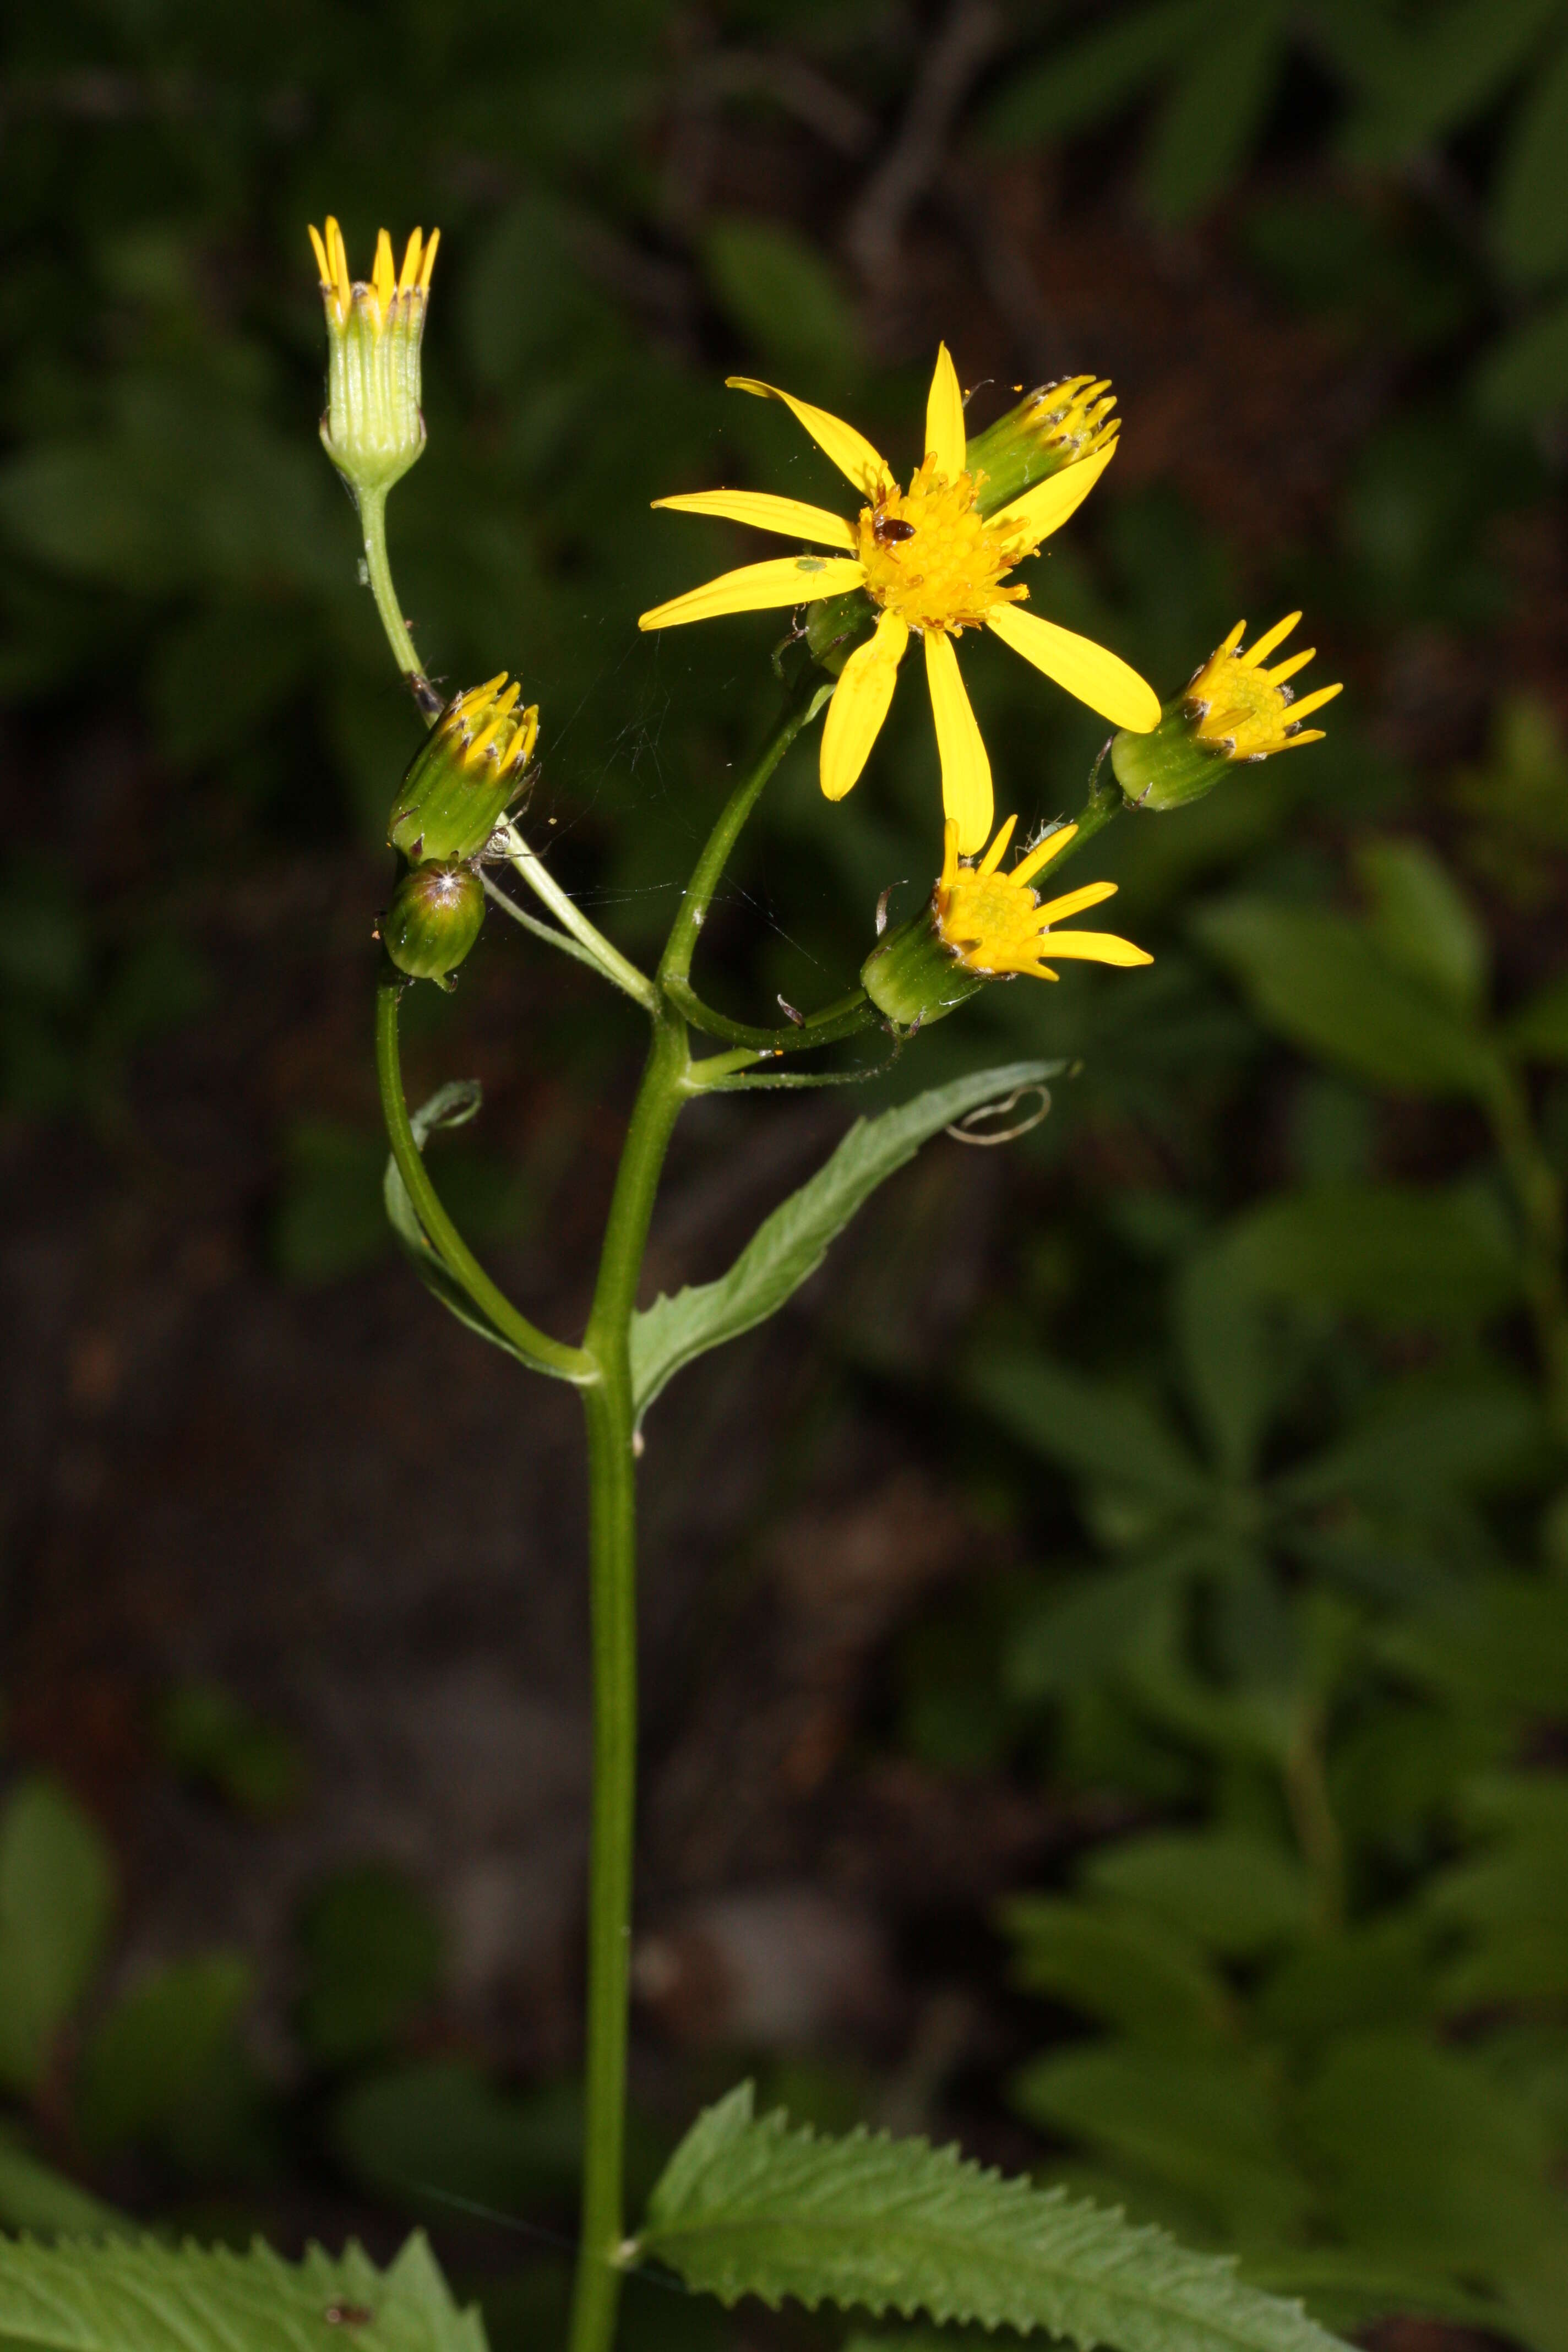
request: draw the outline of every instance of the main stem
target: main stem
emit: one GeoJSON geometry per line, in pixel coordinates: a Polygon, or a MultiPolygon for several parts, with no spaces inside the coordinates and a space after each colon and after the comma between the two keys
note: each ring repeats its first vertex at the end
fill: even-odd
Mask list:
{"type": "MultiPolygon", "coordinates": [[[[630,1332],[654,1201],[673,1126],[693,1087],[686,1020],[661,990],[651,1010],[653,1035],[616,1177],[584,1347],[600,1372],[596,1384],[584,1388],[590,1481],[590,1555],[594,1717],[586,2011],[583,2201],[570,2336],[571,2352],[610,2352],[625,2263],[624,2165],[636,1790],[637,1697],[637,1538],[630,1332]]],[[[773,734],[720,814],[696,867],[660,965],[660,982],[686,979],[699,931],[736,838],[769,777],[810,715],[814,693],[797,693],[773,734]]]]}

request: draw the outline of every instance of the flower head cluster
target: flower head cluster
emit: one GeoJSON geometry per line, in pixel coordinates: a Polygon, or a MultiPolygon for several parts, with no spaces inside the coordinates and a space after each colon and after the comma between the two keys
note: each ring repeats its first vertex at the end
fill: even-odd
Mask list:
{"type": "Polygon", "coordinates": [[[1239,621],[1214,654],[1198,668],[1182,693],[1163,706],[1158,728],[1143,734],[1119,733],[1111,746],[1112,767],[1127,798],[1140,807],[1162,812],[1182,805],[1209,792],[1230,762],[1251,762],[1321,740],[1323,730],[1301,723],[1342,691],[1340,683],[1320,688],[1298,701],[1289,682],[1315,656],[1315,647],[1300,650],[1270,669],[1263,665],[1302,618],[1299,611],[1283,618],[1243,652],[1246,624],[1239,621]]]}
{"type": "Polygon", "coordinates": [[[820,771],[824,793],[837,800],[856,783],[884,721],[911,633],[921,637],[942,768],[944,809],[965,855],[983,849],[993,827],[994,798],[990,764],[959,668],[952,640],[981,625],[1120,729],[1152,730],[1161,711],[1151,688],[1115,654],[1021,607],[1029,592],[1005,576],[1078,509],[1115,452],[1115,429],[1105,385],[1083,377],[1038,395],[1051,404],[994,442],[987,462],[1032,485],[998,505],[985,493],[988,478],[967,440],[963,394],[946,345],[941,346],[928,399],[924,454],[906,490],[900,488],[887,460],[850,425],[782,391],[748,378],[729,379],[733,388],[784,402],[858,492],[863,504],[854,520],[773,494],[721,489],[665,498],[656,505],[749,523],[833,551],[749,564],[642,614],[639,625],[649,630],[738,612],[805,604],[860,590],[879,614],[873,634],[845,662],[825,720],[820,771]]]}
{"type": "Polygon", "coordinates": [[[421,408],[420,350],[439,230],[426,240],[417,227],[409,237],[401,271],[395,269],[389,233],[381,229],[370,280],[351,281],[342,234],[336,219],[329,215],[323,231],[309,230],[319,269],[329,336],[328,407],[320,425],[323,446],[357,493],[386,491],[419,457],[426,439],[421,408]]]}

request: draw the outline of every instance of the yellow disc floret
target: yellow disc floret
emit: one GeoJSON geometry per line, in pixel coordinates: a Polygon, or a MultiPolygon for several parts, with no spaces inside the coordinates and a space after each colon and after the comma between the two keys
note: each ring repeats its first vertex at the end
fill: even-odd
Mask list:
{"type": "Polygon", "coordinates": [[[1314,658],[1315,648],[1302,649],[1270,671],[1261,667],[1264,660],[1300,622],[1299,611],[1285,617],[1245,652],[1239,650],[1247,624],[1239,621],[1217,650],[1193,677],[1182,699],[1201,743],[1232,760],[1255,760],[1321,739],[1322,730],[1303,728],[1301,720],[1336,697],[1342,689],[1337,682],[1296,701],[1286,682],[1314,658]]]}
{"type": "Polygon", "coordinates": [[[890,488],[860,512],[857,526],[858,551],[865,570],[865,587],[873,601],[914,628],[957,633],[982,625],[996,605],[1025,600],[1024,586],[1002,587],[1001,579],[1019,560],[1023,551],[1017,530],[983,520],[976,501],[974,479],[965,471],[950,482],[929,454],[915,472],[907,493],[890,488]]]}
{"type": "Polygon", "coordinates": [[[1053,933],[1052,926],[1115,895],[1116,884],[1097,881],[1042,904],[1030,884],[1033,877],[1067,847],[1078,832],[1070,824],[1050,833],[1006,874],[999,868],[1017,820],[1009,816],[978,863],[970,863],[958,856],[958,825],[950,820],[944,830],[944,864],[932,898],[938,936],[948,952],[972,972],[989,979],[1021,973],[1053,980],[1058,976],[1044,961],[1046,955],[1127,966],[1147,963],[1152,960],[1143,950],[1114,935],[1081,932],[1053,933]]]}

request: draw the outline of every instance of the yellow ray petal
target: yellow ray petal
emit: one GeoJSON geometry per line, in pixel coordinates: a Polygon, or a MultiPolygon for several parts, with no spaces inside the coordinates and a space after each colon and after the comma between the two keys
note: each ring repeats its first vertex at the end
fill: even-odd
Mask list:
{"type": "Polygon", "coordinates": [[[859,584],[864,576],[862,564],[849,558],[781,558],[736,569],[640,615],[637,626],[644,631],[679,625],[728,614],[801,604],[842,593],[859,584]]]}
{"type": "Polygon", "coordinates": [[[653,507],[719,517],[814,542],[853,551],[857,543],[852,525],[845,519],[816,506],[768,493],[720,489],[667,497],[652,502],[653,507]]]}
{"type": "Polygon", "coordinates": [[[776,399],[787,405],[821,448],[868,500],[897,488],[895,479],[887,462],[852,425],[781,390],[752,378],[730,377],[726,384],[761,397],[776,399]]]}
{"type": "Polygon", "coordinates": [[[993,607],[985,625],[1011,648],[1115,726],[1141,732],[1151,730],[1160,721],[1160,700],[1142,678],[1117,656],[1088,639],[1009,604],[993,607]]]}
{"type": "Polygon", "coordinates": [[[980,863],[977,871],[981,876],[992,874],[999,865],[1016,828],[1016,814],[1005,820],[980,863]]]}
{"type": "Polygon", "coordinates": [[[1290,709],[1290,720],[1295,721],[1317,710],[1334,698],[1342,691],[1342,683],[1335,683],[1300,698],[1290,709]]]}
{"type": "Polygon", "coordinates": [[[937,467],[952,482],[963,470],[966,447],[966,424],[962,393],[948,347],[943,341],[940,346],[928,397],[925,451],[935,457],[937,467]]]}
{"type": "Polygon", "coordinates": [[[1283,618],[1256,642],[1252,647],[1240,656],[1248,666],[1257,667],[1291,633],[1300,621],[1303,614],[1299,610],[1283,618]]]}
{"type": "Polygon", "coordinates": [[[441,233],[438,227],[432,231],[426,244],[417,282],[419,290],[427,294],[430,285],[441,233]]]}
{"type": "Polygon", "coordinates": [[[984,847],[993,823],[994,799],[990,762],[962,679],[952,644],[944,632],[923,632],[928,680],[942,768],[943,802],[945,815],[957,821],[959,851],[965,856],[976,854],[984,847]]]}
{"type": "Polygon", "coordinates": [[[1069,824],[1058,827],[1039,842],[1033,850],[1029,851],[1014,870],[1014,878],[1020,883],[1027,883],[1039,869],[1058,856],[1078,835],[1077,824],[1069,824]]]}
{"type": "Polygon", "coordinates": [[[1037,944],[1040,954],[1056,959],[1091,961],[1123,968],[1149,964],[1154,960],[1147,951],[1115,935],[1077,931],[1051,931],[1042,935],[1037,944]]]}
{"type": "Polygon", "coordinates": [[[417,284],[423,244],[421,230],[416,226],[410,234],[405,248],[405,257],[396,289],[399,296],[405,294],[417,284]]]}
{"type": "Polygon", "coordinates": [[[909,627],[897,614],[886,611],[879,619],[874,636],[850,654],[827,709],[821,746],[820,772],[823,793],[831,801],[842,799],[858,779],[886,717],[895,686],[898,666],[908,644],[909,627]]]}
{"type": "Polygon", "coordinates": [[[1087,497],[1116,453],[1114,440],[1091,456],[1082,459],[1031,488],[990,519],[994,529],[1007,527],[1016,530],[1030,550],[1035,547],[1069,518],[1087,497]]]}
{"type": "Polygon", "coordinates": [[[1118,886],[1111,882],[1100,881],[1084,886],[1040,907],[1037,918],[1043,926],[1067,920],[1073,915],[1102,902],[1116,894],[1118,886]]]}
{"type": "Polygon", "coordinates": [[[389,233],[383,227],[378,236],[371,282],[373,291],[383,310],[387,308],[395,290],[395,274],[389,233]]]}

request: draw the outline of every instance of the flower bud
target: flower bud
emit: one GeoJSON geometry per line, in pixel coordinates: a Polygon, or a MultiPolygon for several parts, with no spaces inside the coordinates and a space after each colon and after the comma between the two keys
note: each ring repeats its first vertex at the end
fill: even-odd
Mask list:
{"type": "Polygon", "coordinates": [[[393,963],[409,977],[434,981],[449,990],[456,985],[455,973],[477,941],[485,915],[484,887],[474,867],[456,863],[421,866],[405,875],[379,922],[379,935],[393,963]]]}
{"type": "Polygon", "coordinates": [[[1008,871],[1000,866],[1017,822],[1010,816],[977,860],[958,856],[959,824],[950,819],[944,829],[944,863],[926,909],[882,940],[861,969],[861,982],[871,1001],[896,1026],[906,1029],[941,1018],[990,981],[1026,975],[1053,981],[1058,977],[1046,959],[1086,961],[1130,968],[1152,961],[1145,951],[1114,934],[1058,929],[1070,917],[1115,896],[1116,885],[1097,881],[1042,903],[1032,880],[1077,838],[1077,825],[1063,825],[1046,835],[1008,871]]]}
{"type": "Polygon", "coordinates": [[[993,515],[1026,489],[1071,465],[1107,448],[1120,431],[1108,381],[1080,375],[1036,387],[1013,410],[968,443],[965,465],[976,486],[976,502],[982,516],[993,515]]]}
{"type": "Polygon", "coordinates": [[[538,706],[517,710],[521,689],[503,674],[455,698],[412,760],[390,816],[388,842],[416,866],[476,858],[483,851],[502,815],[518,793],[538,736],[538,706]]]}
{"type": "Polygon", "coordinates": [[[388,232],[380,231],[371,280],[350,281],[342,235],[336,218],[329,215],[323,233],[309,230],[319,267],[329,335],[328,407],[320,425],[322,445],[356,493],[384,492],[420,457],[426,435],[420,407],[420,348],[439,230],[425,241],[418,228],[409,237],[401,274],[395,273],[388,232]]]}
{"type": "Polygon", "coordinates": [[[1110,746],[1111,767],[1129,803],[1160,813],[1186,804],[1211,791],[1232,763],[1255,761],[1321,739],[1322,730],[1303,727],[1302,720],[1342,691],[1339,683],[1320,688],[1297,702],[1287,681],[1314,657],[1315,648],[1301,650],[1269,671],[1260,666],[1302,618],[1298,611],[1274,625],[1246,653],[1239,650],[1246,625],[1239,621],[1219,648],[1196,672],[1183,693],[1163,706],[1160,723],[1148,733],[1118,732],[1110,746]]]}

